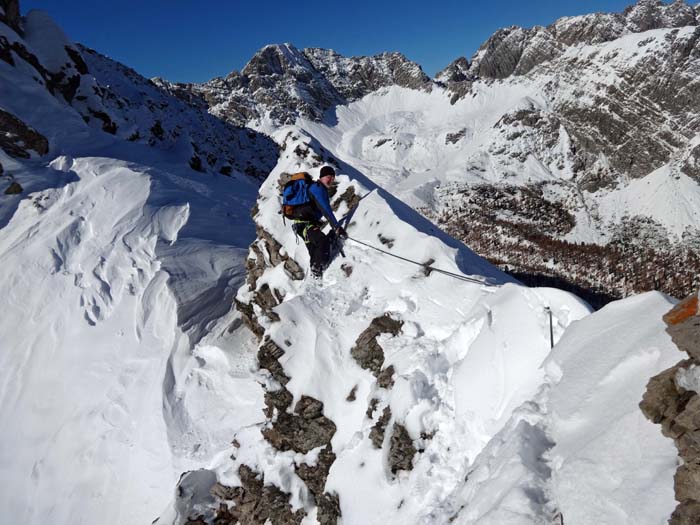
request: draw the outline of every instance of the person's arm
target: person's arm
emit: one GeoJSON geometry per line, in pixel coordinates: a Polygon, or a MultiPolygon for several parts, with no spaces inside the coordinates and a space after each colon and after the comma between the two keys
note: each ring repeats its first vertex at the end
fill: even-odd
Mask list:
{"type": "Polygon", "coordinates": [[[331,206],[326,188],[319,183],[315,183],[310,186],[309,191],[311,197],[314,203],[322,213],[333,229],[338,229],[340,225],[333,212],[331,206]]]}

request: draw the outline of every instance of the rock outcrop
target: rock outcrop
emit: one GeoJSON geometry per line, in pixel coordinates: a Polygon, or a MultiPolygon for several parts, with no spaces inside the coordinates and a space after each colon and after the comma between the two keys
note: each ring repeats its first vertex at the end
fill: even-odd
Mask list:
{"type": "Polygon", "coordinates": [[[674,440],[681,462],[674,479],[676,499],[679,503],[668,522],[672,525],[686,525],[700,522],[700,308],[697,293],[679,304],[663,317],[667,327],[667,331],[680,351],[686,352],[690,357],[651,379],[648,386],[640,407],[647,418],[660,425],[664,435],[674,440]]]}
{"type": "Polygon", "coordinates": [[[10,113],[0,109],[0,128],[3,132],[0,136],[0,147],[10,156],[17,158],[29,159],[33,153],[39,156],[42,156],[48,153],[49,147],[48,140],[44,136],[10,113]]]}

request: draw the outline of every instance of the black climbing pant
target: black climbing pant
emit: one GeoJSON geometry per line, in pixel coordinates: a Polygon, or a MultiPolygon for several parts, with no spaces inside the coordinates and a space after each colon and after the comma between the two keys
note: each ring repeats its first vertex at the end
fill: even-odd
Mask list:
{"type": "Polygon", "coordinates": [[[331,257],[331,241],[328,236],[323,233],[319,224],[313,224],[301,222],[297,222],[294,226],[296,232],[305,242],[310,258],[311,271],[314,276],[320,277],[330,263],[331,257]]]}

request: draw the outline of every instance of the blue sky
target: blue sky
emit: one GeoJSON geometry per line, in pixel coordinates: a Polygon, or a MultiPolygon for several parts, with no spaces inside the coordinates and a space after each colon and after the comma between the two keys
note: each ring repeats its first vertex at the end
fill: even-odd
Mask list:
{"type": "Polygon", "coordinates": [[[241,69],[257,50],[267,44],[289,42],[300,48],[321,47],[333,49],[346,56],[375,54],[385,51],[399,51],[422,66],[428,75],[433,75],[460,55],[470,58],[482,42],[498,28],[513,25],[528,26],[549,24],[560,17],[594,12],[619,12],[634,0],[500,0],[474,1],[404,0],[400,2],[361,0],[348,2],[309,0],[294,1],[176,0],[161,2],[146,0],[97,1],[75,0],[19,0],[22,13],[34,8],[47,10],[71,38],[122,62],[148,77],[160,76],[173,81],[200,82],[241,69]]]}

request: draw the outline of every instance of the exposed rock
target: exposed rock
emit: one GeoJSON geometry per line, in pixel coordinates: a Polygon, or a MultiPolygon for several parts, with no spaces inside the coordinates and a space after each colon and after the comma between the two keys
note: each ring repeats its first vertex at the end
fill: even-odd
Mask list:
{"type": "Polygon", "coordinates": [[[303,50],[305,55],[317,70],[325,76],[342,96],[348,102],[359,99],[380,88],[394,85],[414,89],[430,89],[431,83],[429,78],[416,63],[410,61],[400,53],[384,53],[370,57],[354,57],[346,58],[331,50],[315,48],[310,48],[303,50]]]}
{"type": "Polygon", "coordinates": [[[457,132],[453,133],[447,133],[445,140],[445,144],[455,144],[459,141],[466,136],[466,128],[463,128],[457,132]]]}
{"type": "Polygon", "coordinates": [[[664,371],[650,379],[640,404],[640,408],[646,417],[654,423],[662,425],[662,431],[667,437],[676,438],[682,433],[675,424],[676,416],[681,413],[688,402],[693,396],[692,392],[679,392],[675,380],[678,370],[685,368],[691,364],[691,360],[685,360],[680,362],[672,368],[664,371]]]}
{"type": "Polygon", "coordinates": [[[400,470],[412,470],[413,466],[412,462],[416,452],[413,442],[406,428],[402,424],[395,423],[393,427],[392,435],[390,439],[389,464],[391,472],[395,474],[400,470]]]}
{"type": "Polygon", "coordinates": [[[387,426],[391,418],[392,414],[389,407],[386,406],[382,414],[370,431],[369,438],[375,448],[380,449],[382,446],[387,426]]]}
{"type": "Polygon", "coordinates": [[[382,388],[387,389],[391,389],[394,384],[394,378],[395,370],[393,365],[390,366],[381,371],[377,377],[377,384],[382,388]]]}
{"type": "Polygon", "coordinates": [[[383,316],[375,318],[370,324],[358,337],[355,344],[351,350],[351,354],[361,367],[370,371],[376,376],[378,376],[384,363],[384,355],[383,350],[377,341],[377,337],[384,332],[395,336],[400,332],[403,322],[394,319],[385,313],[383,316]]]}
{"type": "Polygon", "coordinates": [[[435,79],[438,81],[449,84],[452,83],[458,83],[474,79],[470,72],[470,64],[466,57],[459,57],[451,63],[444,69],[437,73],[435,79]]]}
{"type": "Polygon", "coordinates": [[[351,390],[347,397],[346,396],[346,401],[350,402],[354,402],[356,399],[356,395],[358,387],[356,384],[351,390]]]}
{"type": "Polygon", "coordinates": [[[240,313],[244,323],[260,340],[263,337],[265,330],[258,321],[252,304],[246,303],[236,299],[234,301],[236,308],[240,313]]]}
{"type": "Polygon", "coordinates": [[[678,468],[674,478],[674,486],[677,500],[681,501],[698,500],[698,495],[697,490],[700,485],[700,462],[694,461],[689,463],[685,463],[678,468]]]}
{"type": "Polygon", "coordinates": [[[664,316],[664,320],[668,326],[667,331],[678,348],[687,353],[697,361],[700,361],[700,313],[697,294],[689,297],[674,307],[669,313],[664,316]]]}
{"type": "Polygon", "coordinates": [[[694,501],[688,501],[679,504],[673,512],[669,521],[669,525],[697,525],[700,521],[700,502],[694,501]]]}
{"type": "Polygon", "coordinates": [[[675,1],[668,5],[660,0],[639,0],[636,4],[625,9],[623,13],[625,17],[627,29],[633,32],[641,32],[653,29],[680,27],[692,25],[697,25],[694,9],[683,1],[675,1]]]}
{"type": "Polygon", "coordinates": [[[376,398],[372,398],[368,404],[368,407],[366,411],[366,414],[369,419],[371,419],[374,417],[374,413],[378,406],[379,400],[376,398]]]}
{"type": "Polygon", "coordinates": [[[700,361],[695,356],[699,350],[698,346],[700,339],[700,313],[698,309],[698,296],[695,294],[677,305],[664,316],[668,332],[678,347],[691,355],[691,359],[684,361],[652,378],[649,382],[640,407],[647,418],[654,422],[661,424],[664,435],[673,438],[682,462],[674,477],[675,496],[679,503],[668,522],[672,525],[695,524],[700,522],[700,396],[697,392],[683,388],[680,383],[685,383],[679,378],[681,372],[691,367],[700,365],[700,361]]]}
{"type": "Polygon", "coordinates": [[[295,408],[295,413],[282,412],[278,413],[276,420],[272,422],[270,426],[262,431],[263,436],[272,446],[281,451],[293,450],[297,452],[306,453],[317,447],[328,445],[336,430],[336,425],[322,414],[323,404],[319,401],[308,396],[302,396],[295,408]]]}
{"type": "Polygon", "coordinates": [[[18,183],[14,181],[5,189],[4,194],[9,195],[13,195],[20,194],[23,190],[22,186],[18,183]]]}
{"type": "Polygon", "coordinates": [[[0,109],[0,127],[3,131],[0,135],[0,147],[9,155],[18,158],[23,158],[27,159],[31,157],[30,150],[41,156],[48,153],[49,145],[48,140],[38,132],[10,113],[0,109]]]}
{"type": "Polygon", "coordinates": [[[289,377],[285,374],[282,366],[278,360],[285,354],[284,350],[268,337],[259,348],[257,358],[260,367],[268,370],[276,381],[282,385],[286,385],[289,381],[289,377]]]}
{"type": "Polygon", "coordinates": [[[348,103],[380,88],[395,85],[416,89],[431,89],[433,84],[417,64],[408,60],[399,53],[385,53],[371,57],[344,57],[331,50],[312,48],[300,50],[290,44],[278,44],[267,46],[258,51],[240,72],[235,71],[224,77],[215,78],[203,84],[172,84],[162,81],[168,90],[175,93],[183,100],[191,98],[194,105],[204,99],[214,114],[236,125],[244,125],[267,114],[279,124],[292,124],[299,115],[314,120],[322,120],[327,110],[336,105],[348,103]],[[192,93],[190,97],[183,93],[188,91],[192,93]]]}
{"type": "Polygon", "coordinates": [[[341,515],[339,496],[335,493],[330,494],[328,493],[323,493],[317,500],[318,511],[317,514],[317,519],[320,525],[335,525],[341,515]]]}
{"type": "Polygon", "coordinates": [[[300,465],[296,468],[296,473],[305,483],[311,492],[316,498],[320,498],[323,494],[325,490],[325,485],[330,468],[337,456],[332,452],[331,446],[327,445],[320,453],[317,462],[315,466],[311,466],[304,463],[300,465]]]}
{"type": "Polygon", "coordinates": [[[472,63],[472,70],[476,70],[478,77],[497,79],[506,78],[515,72],[527,41],[528,31],[516,26],[497,30],[479,49],[472,63]]]}
{"type": "Polygon", "coordinates": [[[274,414],[277,412],[282,412],[287,410],[292,405],[293,397],[287,389],[283,387],[277,390],[267,391],[264,396],[266,408],[264,411],[266,417],[270,419],[274,418],[274,414]]]}
{"type": "Polygon", "coordinates": [[[360,198],[355,192],[355,187],[351,185],[347,188],[343,194],[338,197],[332,204],[333,211],[338,211],[340,204],[344,202],[349,210],[351,210],[359,204],[360,198]]]}
{"type": "Polygon", "coordinates": [[[275,485],[265,485],[264,479],[258,477],[257,473],[245,465],[240,465],[238,473],[242,486],[231,488],[231,499],[236,505],[231,508],[225,505],[220,506],[214,522],[219,525],[224,525],[240,523],[242,525],[264,525],[268,523],[275,525],[285,525],[300,524],[306,514],[302,508],[293,512],[290,502],[290,494],[283,492],[275,485]]]}

